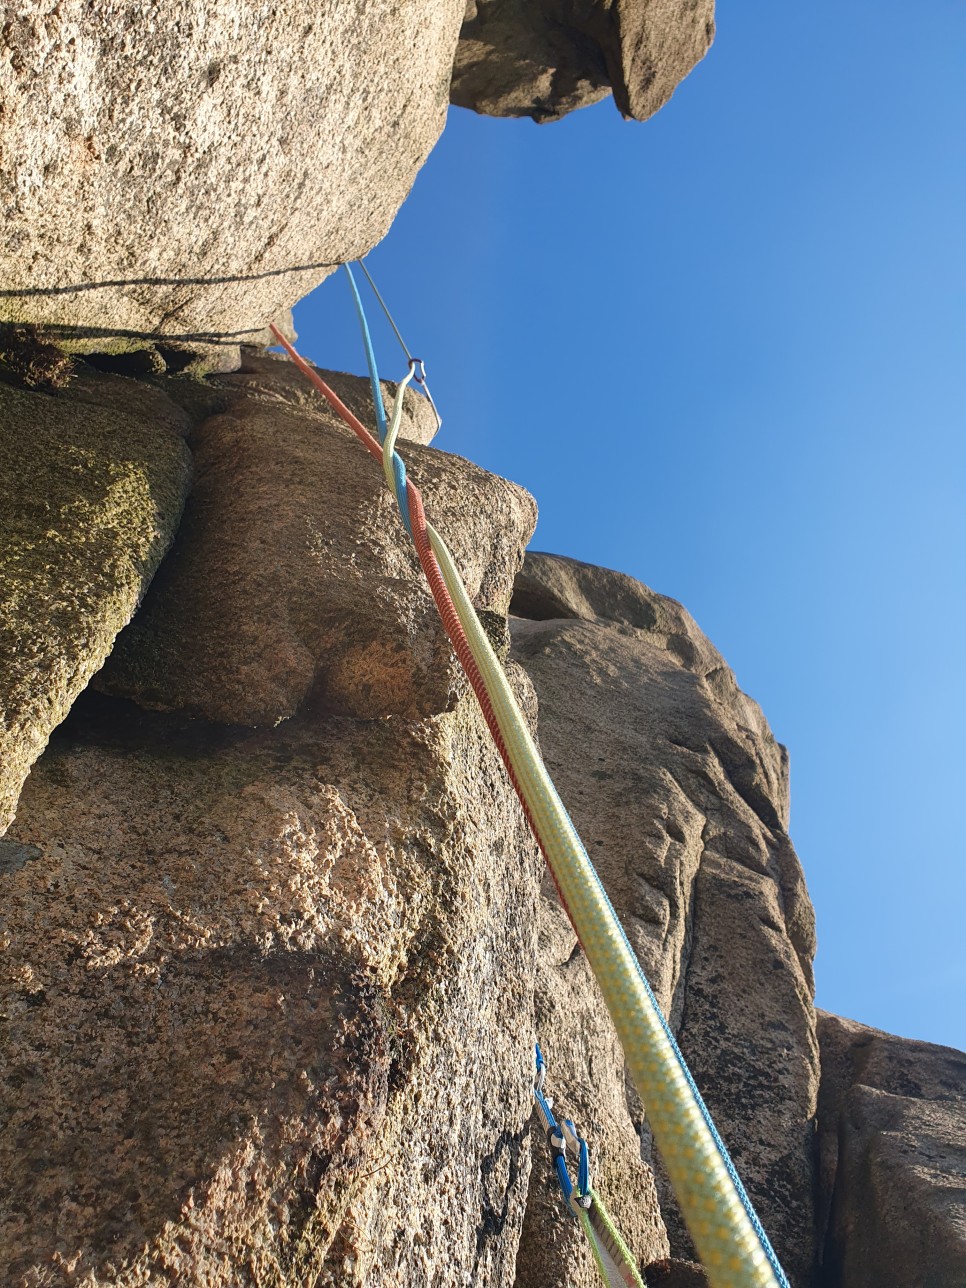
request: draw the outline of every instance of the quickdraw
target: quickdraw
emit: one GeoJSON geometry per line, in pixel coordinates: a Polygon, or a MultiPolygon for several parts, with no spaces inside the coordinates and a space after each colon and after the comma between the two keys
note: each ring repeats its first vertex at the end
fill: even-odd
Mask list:
{"type": "Polygon", "coordinates": [[[553,1112],[553,1101],[545,1092],[546,1065],[538,1043],[536,1047],[536,1077],[533,1089],[537,1110],[543,1122],[554,1168],[567,1210],[579,1221],[587,1238],[599,1272],[607,1288],[646,1288],[646,1284],[638,1270],[633,1256],[612,1221],[601,1199],[591,1188],[588,1144],[578,1133],[572,1121],[568,1119],[557,1120],[553,1112]],[[567,1163],[567,1148],[576,1150],[578,1162],[576,1183],[571,1178],[567,1163]]]}

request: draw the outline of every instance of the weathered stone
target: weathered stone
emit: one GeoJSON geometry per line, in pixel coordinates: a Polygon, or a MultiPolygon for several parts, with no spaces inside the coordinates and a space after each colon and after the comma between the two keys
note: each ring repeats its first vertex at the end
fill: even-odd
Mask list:
{"type": "MultiPolygon", "coordinates": [[[[298,338],[294,323],[293,309],[288,308],[277,317],[271,320],[271,324],[277,328],[290,343],[295,344],[298,338]]],[[[267,326],[263,331],[246,341],[246,344],[264,349],[270,349],[278,345],[278,340],[267,326]]]]}
{"type": "MultiPolygon", "coordinates": [[[[682,607],[623,576],[551,556],[527,556],[511,611],[533,611],[539,620],[512,619],[515,656],[531,675],[540,701],[540,736],[545,758],[748,1188],[794,1284],[808,1285],[813,1260],[812,1153],[818,1066],[810,983],[815,929],[801,871],[786,833],[787,761],[756,704],[739,690],[731,673],[682,607]]],[[[662,1204],[674,1255],[690,1256],[690,1243],[663,1182],[662,1204]]],[[[554,1040],[599,1009],[590,990],[551,1031],[554,1040]]],[[[604,1042],[594,1071],[603,1084],[625,1095],[623,1063],[609,1065],[604,1042]]],[[[641,1128],[645,1160],[651,1149],[635,1097],[627,1092],[628,1111],[641,1128]]],[[[547,1037],[547,1058],[557,1077],[565,1075],[547,1037]]]]}
{"type": "Polygon", "coordinates": [[[708,1288],[708,1280],[704,1270],[698,1263],[676,1259],[665,1259],[649,1264],[646,1268],[646,1282],[649,1288],[708,1288]]]}
{"type": "MultiPolygon", "coordinates": [[[[722,695],[730,701],[743,698],[721,655],[699,629],[690,614],[677,601],[654,592],[627,574],[544,553],[529,550],[514,584],[511,612],[528,620],[571,619],[594,622],[598,619],[646,630],[687,668],[697,670],[723,684],[722,695]]],[[[770,781],[767,790],[773,795],[787,776],[787,765],[782,761],[779,777],[770,781]]],[[[783,812],[787,810],[787,797],[781,797],[783,812]]]]}
{"type": "MultiPolygon", "coordinates": [[[[790,872],[794,884],[800,872],[789,839],[765,826],[754,840],[734,825],[726,796],[723,810],[710,804],[700,865],[694,882],[691,943],[678,1041],[793,1287],[808,1288],[814,1257],[813,1156],[818,1067],[810,982],[801,966],[793,927],[794,903],[783,901],[782,889],[790,872]]],[[[693,1255],[691,1241],[682,1239],[683,1226],[669,1217],[673,1249],[693,1255]]]]}
{"type": "Polygon", "coordinates": [[[966,1054],[953,1049],[898,1037],[819,1011],[822,1072],[819,1102],[819,1222],[823,1243],[823,1283],[842,1288],[946,1288],[966,1284],[966,1054]]]}
{"type": "Polygon", "coordinates": [[[361,255],[384,235],[444,124],[453,57],[464,0],[337,0],[308,10],[290,0],[260,8],[230,0],[199,6],[183,0],[164,0],[147,11],[133,0],[67,0],[55,6],[24,5],[7,15],[0,52],[1,153],[0,318],[87,331],[93,347],[126,344],[132,335],[164,336],[189,345],[215,339],[230,344],[252,337],[327,275],[335,264],[361,255]]]}
{"type": "MultiPolygon", "coordinates": [[[[246,350],[241,368],[228,380],[212,380],[207,382],[210,388],[223,392],[225,409],[241,391],[269,403],[286,403],[315,417],[326,410],[326,404],[299,369],[284,355],[246,350]]],[[[371,430],[375,425],[375,413],[369,378],[324,369],[321,374],[329,386],[353,413],[371,430]]],[[[438,425],[429,402],[410,385],[405,391],[400,436],[401,440],[428,445],[437,433],[438,425]]],[[[385,408],[391,408],[396,394],[396,383],[384,380],[381,385],[385,408]]]]}
{"type": "Polygon", "coordinates": [[[644,121],[669,100],[675,88],[707,51],[714,36],[714,0],[594,0],[579,6],[558,0],[470,0],[457,49],[451,94],[453,103],[493,116],[528,116],[537,121],[557,120],[570,111],[598,101],[612,89],[621,114],[644,121]]]}
{"type": "Polygon", "coordinates": [[[189,417],[157,389],[119,378],[80,375],[66,392],[54,397],[0,385],[0,783],[0,833],[11,822],[21,786],[48,737],[106,657],[118,632],[127,623],[173,537],[188,486],[190,464],[184,440],[189,417]]]}
{"type": "Polygon", "coordinates": [[[31,325],[18,326],[0,324],[0,381],[27,389],[53,390],[67,387],[74,372],[74,361],[56,345],[50,342],[42,329],[31,325]]]}
{"type": "Polygon", "coordinates": [[[267,1288],[312,1284],[345,1287],[511,1285],[527,1180],[537,856],[474,703],[422,723],[298,719],[270,732],[227,731],[88,693],[33,770],[16,823],[15,842],[29,859],[0,869],[4,912],[0,959],[5,1038],[0,1147],[5,1202],[0,1209],[0,1281],[11,1288],[175,1285],[181,1288],[267,1288]]]}
{"type": "Polygon", "coordinates": [[[81,356],[86,365],[103,372],[134,377],[146,377],[166,373],[191,378],[198,384],[206,376],[233,372],[241,366],[241,346],[234,344],[205,345],[201,344],[150,343],[141,338],[133,338],[123,343],[112,343],[98,339],[65,337],[61,340],[66,349],[81,356]]]}
{"type": "MultiPolygon", "coordinates": [[[[452,707],[465,685],[379,465],[321,399],[301,392],[291,364],[251,357],[242,373],[215,384],[233,394],[226,413],[207,419],[191,436],[197,475],[176,545],[137,618],[126,631],[98,682],[100,688],[160,710],[180,710],[230,724],[271,725],[291,716],[308,698],[323,710],[369,718],[393,714],[420,716],[452,707]]],[[[478,607],[505,614],[520,556],[536,520],[535,504],[525,491],[460,459],[411,443],[405,453],[413,478],[422,487],[430,516],[453,550],[478,607]]],[[[338,375],[332,381],[357,407],[369,397],[366,381],[338,375]]],[[[411,424],[422,434],[428,409],[414,393],[411,424]]]]}
{"type": "MultiPolygon", "coordinates": [[[[537,1032],[549,1062],[547,1090],[552,1094],[557,1115],[571,1119],[590,1146],[592,1164],[591,1182],[639,1265],[667,1255],[668,1243],[651,1169],[642,1163],[636,1118],[640,1105],[624,1083],[622,1051],[590,968],[548,876],[544,881],[540,906],[535,1009],[537,1032]]],[[[599,1275],[584,1233],[564,1205],[546,1140],[535,1116],[531,1139],[532,1171],[524,1229],[517,1261],[516,1288],[599,1288],[599,1275]]]]}

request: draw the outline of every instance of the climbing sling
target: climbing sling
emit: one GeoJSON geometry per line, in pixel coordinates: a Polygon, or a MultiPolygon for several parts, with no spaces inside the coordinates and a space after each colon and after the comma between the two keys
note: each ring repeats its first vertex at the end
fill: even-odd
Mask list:
{"type": "Polygon", "coordinates": [[[364,307],[351,269],[346,265],[364,342],[376,414],[378,441],[273,325],[271,329],[278,343],[383,466],[453,648],[468,678],[605,1001],[678,1203],[713,1288],[789,1288],[788,1282],[594,868],[545,767],[502,668],[481,625],[447,545],[426,518],[421,496],[408,477],[395,447],[401,422],[405,389],[413,379],[425,387],[425,366],[410,354],[393,324],[407,357],[408,371],[398,387],[388,424],[364,307]]]}
{"type": "Polygon", "coordinates": [[[537,1107],[552,1154],[554,1168],[564,1201],[572,1214],[579,1220],[600,1275],[607,1288],[646,1288],[633,1257],[610,1218],[601,1198],[591,1189],[588,1146],[569,1119],[555,1119],[552,1102],[545,1089],[546,1066],[539,1044],[536,1048],[536,1078],[533,1089],[537,1107]],[[576,1150],[578,1161],[577,1183],[571,1179],[567,1165],[567,1147],[576,1150]]]}

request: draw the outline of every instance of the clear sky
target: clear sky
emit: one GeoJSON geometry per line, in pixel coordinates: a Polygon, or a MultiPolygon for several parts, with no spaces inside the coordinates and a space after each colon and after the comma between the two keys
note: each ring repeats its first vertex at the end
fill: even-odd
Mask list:
{"type": "MultiPolygon", "coordinates": [[[[541,505],[535,547],[623,570],[685,603],[791,750],[793,834],[819,918],[818,1005],[902,1035],[966,1046],[964,825],[966,749],[966,392],[966,6],[959,0],[817,0],[809,5],[739,1],[719,5],[717,42],[663,111],[646,124],[623,123],[610,100],[550,125],[486,119],[452,108],[447,129],[388,236],[367,261],[414,351],[424,358],[446,422],[436,444],[526,485],[541,505]]],[[[324,367],[365,369],[343,275],[326,283],[295,311],[301,350],[324,367]]],[[[398,355],[386,330],[377,331],[385,376],[399,377],[398,355]]]]}

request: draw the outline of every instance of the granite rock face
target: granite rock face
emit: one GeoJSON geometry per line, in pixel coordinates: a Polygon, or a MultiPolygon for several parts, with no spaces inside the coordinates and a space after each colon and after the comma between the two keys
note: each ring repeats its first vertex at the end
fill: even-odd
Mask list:
{"type": "Polygon", "coordinates": [[[325,277],[337,263],[358,257],[383,237],[442,128],[464,0],[336,0],[308,11],[290,0],[260,8],[230,0],[211,5],[165,0],[147,10],[133,0],[67,0],[55,6],[23,5],[8,14],[0,47],[0,205],[0,318],[88,331],[94,349],[126,344],[133,335],[163,336],[174,342],[250,340],[325,277]]]}
{"type": "Polygon", "coordinates": [[[677,85],[706,53],[714,36],[714,0],[590,0],[579,5],[563,0],[470,0],[458,45],[451,92],[452,102],[485,114],[506,117],[528,116],[540,122],[558,119],[570,111],[597,102],[613,90],[616,105],[625,117],[646,120],[668,101],[677,85]]]}
{"type": "MultiPolygon", "coordinates": [[[[669,1245],[651,1167],[642,1162],[639,1132],[640,1106],[623,1075],[623,1054],[595,980],[549,877],[545,877],[541,894],[535,1000],[536,1031],[548,1061],[547,1090],[553,1097],[556,1115],[571,1119],[588,1141],[592,1162],[592,1184],[640,1266],[667,1257],[669,1245]]],[[[575,1220],[565,1211],[544,1133],[535,1126],[532,1133],[532,1170],[524,1227],[517,1262],[516,1288],[598,1288],[600,1279],[586,1238],[575,1220]]]]}
{"type": "Polygon", "coordinates": [[[946,1288],[966,1284],[966,1054],[953,1049],[898,1037],[819,1011],[822,1074],[819,1103],[819,1217],[824,1246],[822,1282],[830,1288],[946,1288]]]}
{"type": "Polygon", "coordinates": [[[646,1281],[649,1288],[708,1288],[709,1281],[702,1267],[697,1263],[671,1258],[652,1263],[646,1267],[646,1281]]]}
{"type": "Polygon", "coordinates": [[[130,380],[91,375],[81,375],[57,397],[0,385],[0,783],[0,834],[12,819],[21,786],[52,731],[107,656],[119,631],[130,619],[175,532],[188,487],[191,466],[184,440],[190,417],[161,392],[130,380]]]}
{"type": "MultiPolygon", "coordinates": [[[[5,1043],[0,1085],[0,1281],[14,1288],[295,1288],[387,1288],[428,1283],[446,1288],[592,1288],[597,1274],[577,1225],[562,1214],[546,1144],[532,1117],[533,1037],[542,1040],[557,1106],[592,1143],[592,1181],[653,1283],[703,1283],[597,988],[434,614],[379,469],[287,361],[246,350],[240,371],[204,381],[84,372],[57,397],[0,387],[6,539],[2,550],[5,808],[17,816],[0,843],[0,1007],[5,1043]],[[177,528],[192,448],[195,483],[173,546],[136,613],[139,598],[177,528]]],[[[405,456],[497,642],[512,611],[511,681],[538,730],[545,757],[795,1288],[928,1288],[966,1282],[964,1056],[821,1016],[821,1089],[812,994],[813,916],[788,832],[787,758],[758,709],[681,605],[614,571],[524,551],[536,509],[525,491],[428,446],[436,421],[418,394],[405,395],[405,456]]],[[[367,380],[323,373],[362,420],[373,420],[367,380]]]]}
{"type": "MultiPolygon", "coordinates": [[[[528,1179],[538,855],[475,704],[456,683],[431,690],[427,657],[453,677],[452,663],[425,620],[427,672],[379,670],[390,703],[428,706],[440,715],[352,719],[332,715],[337,668],[360,669],[386,631],[424,613],[408,539],[392,515],[380,470],[283,361],[250,352],[239,374],[203,383],[157,375],[138,381],[88,372],[61,398],[11,392],[11,408],[41,407],[19,449],[29,533],[60,542],[63,589],[31,591],[53,614],[37,638],[67,652],[56,614],[99,641],[110,596],[90,575],[107,565],[126,589],[167,476],[144,465],[168,462],[178,507],[188,478],[185,434],[196,449],[193,502],[163,571],[168,586],[197,540],[198,582],[144,603],[136,627],[161,650],[169,616],[182,624],[185,675],[202,672],[212,693],[234,683],[205,628],[211,599],[235,593],[231,631],[241,637],[259,601],[273,649],[239,662],[255,694],[278,682],[294,622],[328,612],[327,692],[279,727],[252,731],[178,714],[164,714],[88,687],[33,768],[10,833],[0,841],[0,1006],[4,1035],[0,1125],[0,1282],[21,1288],[161,1284],[232,1288],[291,1285],[512,1284],[528,1179]],[[217,563],[240,550],[251,562],[217,563]],[[357,625],[339,635],[340,614],[357,625]]],[[[436,421],[415,394],[403,405],[407,450],[435,518],[448,535],[496,635],[535,515],[526,492],[426,446],[436,421]]],[[[325,373],[357,413],[372,418],[368,381],[325,373]]],[[[50,724],[60,720],[85,678],[72,675],[50,724]]],[[[534,714],[533,692],[521,670],[510,668],[524,707],[534,714]]],[[[13,567],[12,594],[34,587],[13,567]]]]}
{"type": "MultiPolygon", "coordinates": [[[[223,410],[241,395],[251,395],[265,405],[274,406],[281,404],[314,417],[322,413],[328,416],[327,405],[296,365],[281,355],[246,348],[241,366],[229,379],[211,379],[205,383],[215,395],[213,402],[223,410]]],[[[369,427],[375,426],[375,411],[369,378],[327,370],[322,372],[326,382],[347,407],[369,427]]],[[[405,389],[400,434],[402,441],[427,445],[432,442],[438,427],[429,402],[411,387],[405,389]]],[[[396,384],[383,380],[381,384],[384,406],[391,409],[395,398],[396,384]]]]}
{"type": "Polygon", "coordinates": [[[534,931],[539,878],[538,857],[473,704],[424,722],[297,719],[272,732],[233,731],[152,713],[94,693],[80,702],[31,775],[11,837],[0,843],[2,1012],[6,1021],[0,1143],[5,1199],[0,1218],[0,1281],[12,1288],[162,1284],[231,1288],[476,1283],[510,1288],[528,1175],[534,931]]]}
{"type": "MultiPolygon", "coordinates": [[[[812,1157],[819,1068],[811,995],[814,920],[799,864],[787,835],[787,762],[756,704],[740,691],[729,669],[681,606],[625,576],[551,556],[528,553],[511,606],[514,654],[534,683],[540,703],[540,738],[545,758],[768,1231],[795,1287],[807,1288],[813,1263],[812,1157]]],[[[636,1198],[645,1214],[652,1204],[651,1151],[639,1104],[603,1035],[591,1058],[599,1082],[587,1092],[598,1101],[623,1100],[624,1116],[640,1129],[645,1165],[636,1198]]],[[[545,1044],[549,1067],[565,1078],[573,1047],[585,1048],[588,1026],[601,1024],[595,989],[585,985],[550,1029],[545,1044]],[[564,1046],[564,1061],[554,1059],[553,1040],[564,1046]]],[[[691,1246],[656,1163],[657,1187],[674,1255],[687,1258],[691,1246]]],[[[523,1281],[529,1285],[563,1283],[564,1266],[523,1281]]],[[[582,954],[575,945],[562,973],[573,980],[582,954]]],[[[650,1260],[660,1260],[659,1237],[640,1247],[650,1260]]],[[[579,1061],[568,1076],[588,1084],[579,1061]]]]}
{"type": "Polygon", "coordinates": [[[200,7],[185,0],[162,0],[147,13],[133,0],[66,0],[52,7],[28,4],[8,15],[0,48],[0,322],[43,325],[72,352],[130,352],[175,369],[195,361],[216,372],[236,366],[239,343],[260,344],[265,330],[341,263],[360,257],[384,236],[444,125],[448,99],[481,112],[549,120],[613,91],[622,114],[642,120],[658,110],[711,43],[714,0],[605,0],[578,6],[547,0],[462,0],[335,0],[310,13],[286,0],[265,11],[231,0],[200,7]]]}
{"type": "MultiPolygon", "coordinates": [[[[125,633],[97,683],[104,690],[161,710],[181,710],[213,721],[254,726],[278,724],[310,700],[319,710],[369,719],[390,715],[423,716],[451,708],[464,690],[463,680],[379,466],[291,364],[252,355],[241,373],[212,382],[228,399],[224,412],[204,420],[191,436],[196,476],[176,545],[136,620],[125,633]]],[[[453,456],[409,442],[405,454],[409,471],[423,492],[430,516],[453,550],[478,608],[505,616],[520,555],[537,519],[534,501],[524,490],[453,456]]],[[[412,394],[410,424],[421,439],[432,430],[432,415],[420,395],[412,394]]],[[[368,382],[342,375],[335,383],[364,414],[368,382]]]]}

